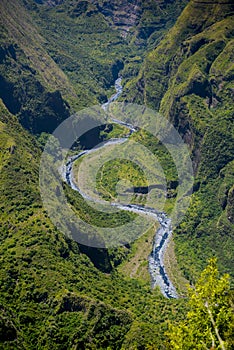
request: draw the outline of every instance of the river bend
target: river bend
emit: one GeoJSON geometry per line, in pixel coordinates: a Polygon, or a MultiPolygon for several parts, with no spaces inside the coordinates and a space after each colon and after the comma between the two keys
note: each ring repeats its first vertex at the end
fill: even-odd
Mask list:
{"type": "MultiPolygon", "coordinates": [[[[170,298],[178,298],[178,295],[166,271],[164,264],[164,255],[169,241],[172,235],[171,219],[167,217],[166,213],[158,211],[152,208],[131,204],[126,205],[114,203],[110,203],[110,205],[114,206],[121,210],[147,215],[154,218],[160,225],[159,229],[156,231],[153,244],[153,249],[148,259],[149,261],[149,271],[151,278],[151,282],[152,288],[158,286],[165,297],[170,298]]],[[[110,145],[124,143],[132,133],[136,131],[133,125],[125,123],[117,119],[112,119],[112,122],[124,126],[130,130],[129,134],[126,138],[113,139],[105,142],[99,147],[89,150],[84,150],[78,154],[68,159],[65,167],[64,178],[67,183],[73,190],[77,191],[87,200],[93,201],[97,203],[104,204],[105,202],[96,198],[91,198],[80,189],[74,181],[72,168],[74,163],[77,159],[93,152],[100,152],[103,147],[107,147],[110,145]]],[[[110,97],[110,99],[101,107],[106,111],[109,105],[109,104],[118,98],[122,92],[121,78],[118,78],[115,83],[116,93],[110,97]]]]}

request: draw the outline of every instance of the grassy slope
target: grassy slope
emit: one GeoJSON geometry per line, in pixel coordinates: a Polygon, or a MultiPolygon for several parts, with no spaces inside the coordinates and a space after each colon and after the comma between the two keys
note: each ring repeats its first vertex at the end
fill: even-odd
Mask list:
{"type": "Polygon", "coordinates": [[[34,24],[32,19],[24,7],[20,2],[2,0],[0,5],[1,13],[1,23],[7,32],[8,42],[12,41],[17,44],[24,53],[30,63],[30,68],[35,69],[41,82],[52,91],[59,89],[65,98],[70,99],[75,97],[75,92],[71,84],[64,73],[59,68],[44,49],[45,39],[38,33],[38,29],[34,24]]]}
{"type": "Polygon", "coordinates": [[[31,11],[32,17],[36,20],[41,33],[46,40],[45,47],[56,62],[66,74],[72,82],[77,94],[76,109],[92,104],[98,103],[105,100],[106,96],[106,92],[112,85],[118,73],[118,62],[122,60],[127,53],[128,48],[119,34],[109,27],[103,15],[96,10],[94,5],[90,4],[77,14],[76,9],[80,7],[69,0],[59,6],[52,8],[45,6],[39,6],[34,10],[31,11]],[[87,16],[87,11],[92,13],[87,16]]]}
{"type": "Polygon", "coordinates": [[[82,349],[117,348],[130,349],[133,344],[145,344],[153,342],[163,349],[163,333],[167,326],[166,319],[174,318],[176,310],[181,310],[184,301],[167,301],[156,291],[150,291],[149,285],[126,279],[116,272],[108,275],[96,269],[85,254],[81,254],[79,247],[76,243],[65,238],[52,224],[43,210],[38,190],[38,164],[39,154],[32,138],[22,128],[17,121],[5,108],[1,102],[1,124],[0,128],[1,140],[1,228],[1,307],[2,311],[0,333],[2,342],[0,348],[9,349],[34,349],[38,347],[58,349],[77,348],[82,349]]]}
{"type": "Polygon", "coordinates": [[[233,9],[232,3],[224,5],[217,1],[213,4],[197,1],[191,1],[182,14],[175,25],[156,49],[149,54],[140,73],[136,87],[132,89],[133,100],[144,102],[151,107],[158,109],[173,122],[190,148],[196,174],[195,189],[192,199],[192,203],[184,221],[178,229],[175,239],[177,256],[181,267],[187,278],[193,279],[204,265],[206,258],[214,254],[218,256],[221,270],[233,273],[234,236],[233,219],[233,142],[233,9]]]}
{"type": "MultiPolygon", "coordinates": [[[[184,301],[167,301],[156,291],[150,291],[148,283],[131,280],[115,272],[107,275],[95,268],[87,256],[81,253],[77,244],[66,239],[54,228],[42,208],[37,186],[39,153],[34,141],[19,125],[1,104],[1,226],[2,252],[1,277],[2,282],[1,299],[2,306],[1,337],[6,340],[2,348],[32,349],[36,347],[59,349],[73,348],[84,349],[94,348],[132,349],[151,343],[157,344],[160,349],[164,349],[163,336],[168,320],[182,315],[181,308],[185,305],[184,301]]],[[[163,112],[169,116],[179,115],[178,127],[186,134],[187,129],[179,123],[189,120],[194,138],[190,148],[200,151],[204,160],[198,162],[194,153],[194,159],[198,164],[197,182],[201,188],[194,194],[193,205],[176,241],[177,255],[187,277],[195,276],[207,255],[214,252],[219,254],[223,269],[225,265],[231,269],[233,225],[229,222],[233,217],[233,163],[228,163],[232,142],[225,136],[230,130],[231,115],[226,106],[231,106],[231,81],[233,74],[229,63],[231,59],[231,33],[229,20],[220,18],[226,14],[217,7],[212,15],[203,8],[195,16],[193,26],[187,27],[194,9],[188,8],[170,34],[147,59],[138,88],[144,86],[145,102],[152,107],[156,107],[163,96],[162,92],[168,90],[161,105],[163,112]],[[213,100],[209,109],[205,102],[210,96],[189,93],[187,82],[197,82],[209,92],[205,82],[214,76],[217,83],[213,88],[213,100]],[[199,62],[206,59],[211,53],[212,69],[207,73],[199,62]],[[209,41],[195,51],[200,32],[209,41]],[[216,168],[210,166],[214,156],[219,156],[216,168]],[[178,44],[182,40],[185,44],[185,53],[178,44]],[[217,128],[219,137],[227,142],[222,146],[217,136],[217,128]],[[172,101],[182,92],[176,105],[172,101]],[[198,68],[188,60],[191,55],[198,68]],[[217,58],[212,56],[213,51],[220,53],[217,58]],[[174,107],[185,114],[174,113],[174,107]],[[223,245],[216,247],[222,237],[223,245]],[[173,55],[172,66],[167,68],[173,55]],[[199,108],[201,118],[196,117],[199,108]],[[220,45],[220,37],[225,44],[220,45]]],[[[123,59],[129,48],[117,34],[106,30],[106,24],[101,14],[94,14],[92,20],[84,16],[70,20],[66,7],[39,11],[36,15],[40,30],[35,30],[24,9],[18,17],[18,8],[14,12],[15,22],[19,25],[22,18],[29,20],[29,28],[21,27],[28,41],[32,41],[31,31],[35,37],[40,56],[45,55],[49,68],[37,57],[28,61],[27,55],[36,56],[35,47],[28,47],[18,35],[9,41],[7,51],[11,66],[11,78],[14,84],[21,68],[24,78],[28,74],[41,83],[48,93],[57,89],[71,101],[70,82],[78,95],[79,106],[96,102],[110,85],[109,74],[116,57],[123,59]],[[108,61],[102,54],[107,48],[100,38],[107,32],[110,41],[119,42],[116,48],[110,47],[108,61]],[[17,43],[16,49],[17,60],[8,51],[12,41],[17,43]],[[76,57],[80,54],[86,65],[77,70],[76,57]],[[63,75],[61,68],[66,72],[65,90],[61,86],[63,75]],[[58,79],[50,79],[51,69],[58,79]],[[76,44],[77,36],[81,38],[82,44],[76,44]],[[99,79],[107,73],[104,81],[99,79]],[[97,36],[92,35],[97,29],[97,36]],[[94,74],[90,77],[93,68],[94,74]],[[33,67],[36,72],[32,74],[33,67]]],[[[129,257],[131,270],[140,262],[135,277],[145,277],[145,251],[139,255],[136,247],[137,263],[129,257]]],[[[138,59],[134,50],[130,66],[134,67],[138,59]]],[[[22,86],[29,86],[28,81],[22,80],[22,86]]],[[[173,173],[168,177],[173,180],[173,173]]],[[[23,95],[20,89],[19,97],[23,95]]],[[[0,3],[8,6],[7,2],[0,3]]]]}
{"type": "Polygon", "coordinates": [[[150,277],[148,269],[148,260],[149,254],[152,250],[153,241],[157,227],[157,225],[154,227],[150,228],[147,232],[132,244],[130,252],[120,265],[119,264],[118,271],[119,271],[126,276],[132,278],[147,282],[150,285],[150,277]]]}
{"type": "Polygon", "coordinates": [[[186,1],[178,0],[168,4],[165,0],[159,4],[152,1],[143,1],[138,7],[125,0],[108,2],[104,1],[81,1],[75,2],[67,0],[54,7],[43,5],[36,6],[33,0],[27,0],[28,7],[30,12],[37,24],[41,34],[45,39],[45,47],[59,66],[67,75],[72,82],[77,94],[77,100],[76,109],[95,103],[103,102],[112,91],[110,89],[120,70],[126,81],[131,77],[136,75],[148,47],[152,46],[174,22],[177,16],[185,5],[186,1]],[[124,28],[129,30],[127,37],[122,36],[124,28]]]}
{"type": "MultiPolygon", "coordinates": [[[[99,1],[99,11],[92,5],[84,4],[80,7],[71,1],[64,1],[61,5],[51,8],[44,6],[35,6],[32,1],[28,0],[27,5],[40,33],[44,38],[44,49],[48,51],[61,69],[67,74],[77,93],[77,108],[94,103],[103,101],[107,95],[111,94],[111,90],[108,90],[121,66],[118,62],[124,62],[123,76],[125,83],[132,75],[136,75],[148,47],[152,47],[173,23],[176,17],[184,6],[187,1],[176,1],[169,4],[165,1],[159,2],[143,1],[138,20],[130,29],[129,34],[125,40],[120,35],[122,26],[116,26],[115,21],[131,15],[131,4],[125,1],[108,3],[99,1]],[[104,13],[109,10],[109,17],[104,13]]],[[[151,248],[149,246],[148,255],[151,248]]]]}
{"type": "Polygon", "coordinates": [[[128,39],[124,39],[121,35],[121,29],[117,30],[113,23],[117,17],[123,18],[129,15],[129,9],[134,12],[133,8],[126,2],[113,4],[103,3],[98,4],[79,0],[78,4],[69,0],[57,2],[57,6],[40,5],[33,0],[25,0],[9,1],[3,0],[0,4],[1,15],[0,22],[1,26],[0,75],[0,96],[13,114],[17,114],[22,125],[34,133],[51,132],[56,126],[72,112],[88,106],[102,102],[113,92],[113,83],[125,62],[124,71],[125,79],[137,74],[145,50],[152,35],[163,32],[171,25],[175,19],[174,13],[178,13],[184,5],[184,1],[177,1],[173,4],[163,4],[155,7],[143,2],[143,11],[139,11],[139,21],[132,25],[128,39]],[[171,9],[173,15],[169,16],[164,11],[171,9]],[[147,32],[142,38],[140,33],[142,30],[147,32]],[[107,8],[110,8],[110,13],[106,15],[107,8]],[[147,27],[151,28],[149,33],[147,27]]]}
{"type": "Polygon", "coordinates": [[[3,1],[0,3],[1,15],[1,32],[0,41],[1,45],[0,56],[0,96],[9,110],[18,117],[22,125],[34,133],[39,133],[43,131],[51,132],[61,121],[69,116],[69,106],[65,100],[72,102],[76,97],[75,92],[67,77],[51,58],[47,52],[43,47],[44,40],[37,31],[32,19],[20,2],[8,1],[3,1]]]}

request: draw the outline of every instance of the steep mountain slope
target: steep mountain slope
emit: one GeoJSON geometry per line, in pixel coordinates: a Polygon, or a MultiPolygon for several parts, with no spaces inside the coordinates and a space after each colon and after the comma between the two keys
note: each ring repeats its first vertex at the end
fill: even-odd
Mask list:
{"type": "Polygon", "coordinates": [[[106,101],[108,95],[112,94],[112,86],[120,70],[125,69],[126,79],[137,73],[145,48],[148,44],[148,39],[155,34],[158,38],[175,20],[176,16],[184,6],[185,1],[179,0],[169,4],[162,2],[154,6],[146,1],[126,2],[82,1],[74,2],[70,0],[62,1],[4,0],[0,2],[1,43],[2,49],[0,55],[0,96],[7,107],[13,114],[17,114],[22,125],[34,133],[50,132],[64,119],[71,113],[84,107],[106,101]],[[124,39],[122,33],[126,26],[131,28],[131,34],[124,39]],[[149,34],[139,34],[143,30],[149,34]]]}
{"type": "MultiPolygon", "coordinates": [[[[43,5],[36,6],[32,0],[27,0],[28,8],[31,9],[31,13],[47,42],[46,46],[53,58],[69,77],[76,88],[78,99],[83,89],[89,89],[88,103],[93,95],[98,99],[94,101],[104,102],[109,89],[113,84],[120,69],[126,78],[136,74],[143,57],[148,46],[155,45],[155,41],[159,39],[167,28],[171,27],[177,16],[185,5],[186,1],[178,0],[170,2],[164,1],[117,1],[79,1],[75,2],[70,0],[60,2],[55,4],[51,7],[51,2],[43,1],[43,5]]],[[[87,105],[86,101],[81,99],[80,104],[87,105]]]]}
{"type": "Polygon", "coordinates": [[[105,250],[88,249],[66,238],[54,227],[43,208],[38,187],[38,175],[41,150],[35,138],[24,129],[19,123],[34,133],[49,132],[74,110],[99,102],[103,102],[112,90],[111,86],[119,71],[123,73],[127,93],[126,99],[144,103],[162,112],[172,120],[190,147],[196,175],[192,205],[185,219],[178,229],[175,241],[178,261],[186,277],[193,280],[209,255],[217,254],[222,270],[233,272],[234,235],[233,230],[234,191],[233,186],[234,171],[233,166],[233,31],[232,4],[221,4],[202,1],[191,1],[169,34],[159,43],[160,38],[175,20],[185,1],[121,1],[118,8],[118,1],[22,0],[4,0],[0,2],[1,15],[0,88],[0,201],[1,262],[0,307],[0,348],[5,349],[151,349],[167,349],[167,343],[165,335],[170,320],[183,318],[186,310],[186,300],[165,300],[157,289],[152,291],[149,285],[123,276],[113,266],[118,257],[113,253],[114,258],[105,250]],[[157,47],[146,58],[138,76],[132,82],[132,77],[137,75],[147,50],[157,47]]]}
{"type": "MultiPolygon", "coordinates": [[[[0,152],[1,190],[0,194],[1,268],[1,287],[0,349],[29,349],[42,348],[65,349],[73,348],[84,349],[101,349],[105,348],[120,349],[140,348],[155,344],[164,349],[164,333],[167,328],[167,319],[174,318],[175,313],[180,318],[184,311],[184,300],[169,302],[163,298],[157,290],[151,292],[149,284],[143,284],[135,280],[128,280],[114,270],[107,251],[89,249],[65,238],[52,224],[43,208],[38,187],[38,170],[41,150],[35,139],[24,130],[18,121],[33,133],[50,132],[75,109],[107,98],[102,95],[112,84],[122,66],[118,58],[127,56],[129,47],[120,34],[108,26],[100,13],[92,14],[92,26],[87,13],[79,19],[74,15],[74,6],[67,12],[68,2],[61,4],[64,8],[53,7],[43,8],[31,1],[1,1],[1,57],[0,152]],[[101,49],[96,51],[100,44],[100,39],[104,34],[110,37],[107,41],[103,40],[101,49]],[[84,41],[83,47],[80,43],[74,48],[72,39],[84,41]],[[82,67],[77,70],[77,56],[82,67]],[[110,43],[114,46],[108,51],[107,47],[110,43]],[[65,13],[60,17],[62,8],[65,13]]],[[[48,5],[55,5],[51,0],[48,5]]]]}
{"type": "Polygon", "coordinates": [[[197,273],[198,265],[203,266],[205,259],[213,254],[217,254],[223,270],[233,273],[234,261],[233,190],[234,175],[233,160],[234,155],[233,124],[234,113],[233,106],[233,80],[234,16],[234,6],[232,2],[217,1],[213,3],[206,1],[191,1],[182,14],[173,28],[162,41],[158,47],[148,55],[137,80],[133,81],[126,89],[126,97],[136,102],[144,103],[153,108],[159,109],[161,113],[172,121],[190,148],[196,176],[192,204],[184,221],[177,230],[176,245],[177,253],[182,267],[187,278],[193,278],[197,273]]]}
{"type": "Polygon", "coordinates": [[[74,90],[67,77],[55,63],[48,54],[42,47],[44,39],[38,33],[25,9],[17,2],[5,1],[1,1],[0,5],[1,15],[0,21],[1,25],[1,41],[0,64],[0,96],[10,112],[17,115],[23,126],[35,133],[39,133],[43,131],[51,132],[61,121],[69,116],[69,107],[65,100],[71,101],[75,99],[76,95],[74,90]]]}
{"type": "Polygon", "coordinates": [[[151,291],[149,285],[143,285],[135,281],[127,280],[115,272],[108,274],[100,272],[108,262],[103,251],[98,265],[98,253],[94,260],[99,269],[95,268],[86,254],[81,253],[82,248],[76,242],[66,239],[51,223],[42,207],[38,186],[38,166],[40,154],[33,139],[19,124],[16,118],[8,112],[1,102],[0,142],[1,176],[0,209],[1,251],[1,278],[0,305],[1,309],[0,330],[0,349],[28,349],[43,348],[64,349],[72,348],[85,349],[98,349],[109,348],[113,349],[130,348],[131,344],[138,346],[145,346],[150,343],[162,346],[166,321],[165,314],[170,319],[176,311],[183,315],[184,300],[169,303],[157,291],[151,291]]]}

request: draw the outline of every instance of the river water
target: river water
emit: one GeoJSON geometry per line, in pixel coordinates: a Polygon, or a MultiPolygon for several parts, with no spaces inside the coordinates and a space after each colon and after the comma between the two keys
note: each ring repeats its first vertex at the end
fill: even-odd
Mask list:
{"type": "MultiPolygon", "coordinates": [[[[126,205],[114,203],[109,203],[121,210],[147,215],[152,217],[159,223],[160,227],[155,234],[152,251],[148,259],[149,261],[149,271],[151,278],[151,282],[152,288],[158,286],[165,297],[170,298],[178,298],[178,295],[166,271],[164,264],[164,255],[169,241],[172,235],[171,219],[167,217],[166,213],[158,211],[152,208],[146,208],[143,206],[131,204],[126,205]]],[[[87,200],[93,201],[97,203],[104,204],[105,202],[100,199],[90,197],[80,189],[74,181],[72,168],[73,164],[77,159],[93,152],[101,152],[102,148],[110,146],[110,145],[124,143],[132,133],[136,131],[133,125],[125,123],[117,119],[112,119],[112,122],[124,126],[130,130],[129,135],[124,138],[115,139],[105,142],[99,147],[89,150],[85,150],[74,156],[69,158],[66,164],[65,171],[65,180],[70,187],[74,190],[77,191],[87,200]]],[[[110,97],[106,103],[101,106],[106,111],[111,102],[115,101],[121,95],[122,91],[121,78],[118,78],[115,82],[116,93],[110,97]]]]}

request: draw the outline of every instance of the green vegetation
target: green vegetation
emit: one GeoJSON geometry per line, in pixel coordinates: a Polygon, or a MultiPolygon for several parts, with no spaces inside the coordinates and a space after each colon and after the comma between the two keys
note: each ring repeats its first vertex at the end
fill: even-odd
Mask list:
{"type": "MultiPolygon", "coordinates": [[[[233,349],[233,260],[234,248],[233,73],[233,3],[222,4],[221,0],[208,4],[203,0],[191,1],[179,17],[181,11],[187,1],[159,1],[143,0],[138,7],[130,1],[16,0],[1,0],[0,43],[0,247],[1,258],[0,285],[0,349],[107,349],[134,350],[139,349],[178,350],[210,348],[233,349]],[[49,133],[73,112],[94,104],[103,103],[113,92],[113,83],[120,72],[123,76],[124,90],[121,99],[141,103],[158,110],[173,122],[190,149],[196,175],[191,205],[183,221],[176,230],[165,257],[165,265],[169,275],[183,298],[176,300],[165,299],[157,288],[151,290],[147,266],[147,261],[156,227],[152,225],[132,243],[126,239],[136,232],[122,232],[123,246],[111,249],[86,247],[66,237],[54,226],[43,207],[38,184],[40,155],[49,133]],[[219,271],[231,274],[218,278],[216,263],[212,260],[199,279],[208,257],[218,256],[219,271]],[[196,286],[189,288],[188,299],[185,279],[196,286]]],[[[97,171],[98,194],[108,200],[113,199],[126,188],[121,187],[121,179],[127,179],[131,187],[142,187],[164,183],[167,188],[167,196],[161,207],[169,214],[175,201],[179,178],[172,156],[157,139],[142,129],[132,135],[129,141],[141,144],[155,155],[164,172],[148,161],[148,177],[134,158],[121,161],[127,150],[122,147],[118,157],[111,159],[97,171]]],[[[107,213],[99,212],[68,186],[62,185],[71,208],[85,221],[95,226],[95,232],[87,232],[98,237],[101,227],[118,227],[138,218],[140,226],[141,217],[125,211],[107,213]]],[[[73,148],[80,149],[103,139],[125,136],[128,131],[123,127],[107,125],[81,138],[73,148]]],[[[82,166],[93,169],[99,158],[93,152],[84,162],[77,162],[75,170],[82,166]]],[[[87,178],[80,180],[86,191],[92,191],[87,170],[87,178]]],[[[133,202],[145,203],[145,195],[134,195],[133,202]]],[[[111,147],[103,156],[111,156],[111,147]]],[[[140,149],[138,154],[145,158],[145,153],[140,149]]],[[[153,198],[153,204],[158,208],[158,202],[153,198]]]]}
{"type": "Polygon", "coordinates": [[[189,310],[186,319],[180,323],[170,327],[169,335],[171,348],[180,350],[191,349],[218,349],[227,350],[233,348],[234,322],[234,315],[233,294],[231,294],[230,288],[229,275],[224,275],[219,278],[217,266],[215,259],[211,259],[208,265],[202,273],[194,288],[190,287],[189,294],[189,310]]]}
{"type": "Polygon", "coordinates": [[[156,224],[146,232],[138,239],[133,242],[131,246],[130,250],[118,268],[118,271],[129,278],[137,279],[142,282],[142,281],[150,284],[150,277],[148,269],[148,258],[152,250],[153,241],[158,225],[156,224]]]}
{"type": "Polygon", "coordinates": [[[127,1],[120,4],[117,0],[108,10],[108,3],[100,1],[96,2],[66,0],[55,3],[30,0],[3,0],[0,5],[1,15],[0,21],[1,27],[0,75],[0,96],[10,112],[17,115],[22,125],[34,133],[49,132],[53,131],[56,126],[70,114],[88,106],[105,102],[113,92],[113,84],[121,70],[126,80],[137,74],[144,55],[149,43],[150,38],[161,36],[175,21],[174,13],[179,13],[184,5],[184,1],[177,0],[174,4],[163,4],[156,6],[143,1],[143,12],[133,6],[127,1]],[[129,21],[129,34],[126,39],[123,34],[121,25],[124,14],[128,16],[132,10],[133,21],[129,21]],[[148,32],[142,37],[141,30],[148,32]],[[138,16],[134,22],[135,11],[138,16]],[[116,28],[115,20],[120,22],[116,28]],[[170,9],[174,12],[168,15],[170,9]]]}
{"type": "Polygon", "coordinates": [[[88,203],[84,200],[80,194],[75,191],[71,190],[69,186],[65,185],[66,186],[65,191],[67,196],[70,203],[77,212],[80,218],[85,221],[90,223],[95,226],[108,227],[113,227],[121,225],[119,224],[124,224],[134,219],[136,216],[135,214],[124,211],[121,211],[117,213],[111,213],[99,212],[88,205],[88,203]]]}
{"type": "Polygon", "coordinates": [[[103,137],[104,140],[112,139],[113,138],[117,138],[126,137],[126,135],[128,135],[129,130],[124,127],[117,124],[108,124],[104,127],[106,128],[100,132],[100,136],[103,137]]]}
{"type": "Polygon", "coordinates": [[[129,160],[120,159],[116,159],[105,163],[100,170],[97,175],[97,190],[101,192],[104,198],[107,200],[115,199],[118,195],[119,192],[123,194],[123,193],[132,188],[127,188],[124,184],[122,188],[117,189],[118,182],[122,179],[127,181],[130,186],[137,187],[143,186],[147,187],[148,183],[146,179],[143,171],[140,166],[134,163],[129,160]],[[109,178],[112,181],[108,181],[109,178]]]}
{"type": "Polygon", "coordinates": [[[176,199],[178,183],[177,169],[169,152],[163,144],[156,138],[152,135],[144,130],[140,130],[129,137],[129,140],[121,145],[110,146],[103,149],[101,155],[97,152],[92,153],[76,161],[74,167],[75,181],[79,181],[79,185],[85,193],[90,194],[91,197],[97,197],[97,195],[108,201],[115,201],[118,195],[121,202],[139,204],[144,205],[147,201],[147,206],[170,212],[176,199]],[[144,194],[144,188],[150,192],[144,194]],[[136,192],[139,187],[139,193],[136,192]],[[95,178],[92,174],[96,174],[95,178]]]}
{"type": "Polygon", "coordinates": [[[143,102],[147,105],[158,110],[171,121],[190,148],[195,174],[194,192],[191,205],[184,220],[175,232],[175,248],[178,262],[186,278],[193,281],[204,267],[207,257],[217,256],[221,272],[228,272],[233,276],[234,233],[233,224],[233,150],[233,58],[233,21],[233,5],[230,1],[225,5],[218,1],[208,4],[204,1],[191,1],[178,19],[175,25],[155,49],[146,58],[138,77],[128,84],[126,92],[131,100],[135,102],[143,102]]]}
{"type": "MultiPolygon", "coordinates": [[[[136,347],[145,346],[149,343],[162,347],[167,318],[173,319],[176,309],[182,316],[185,302],[181,300],[169,302],[161,296],[158,290],[152,291],[148,283],[140,283],[133,279],[126,279],[114,269],[108,274],[99,270],[109,268],[110,260],[106,251],[96,250],[85,252],[83,247],[63,236],[52,224],[43,209],[38,189],[38,166],[40,154],[34,139],[20,126],[16,118],[9,114],[5,107],[1,104],[1,174],[1,212],[1,291],[0,295],[1,311],[0,333],[1,343],[0,347],[6,349],[35,349],[35,347],[62,349],[76,347],[80,349],[104,348],[117,349],[130,349],[133,343],[136,347]],[[98,265],[99,269],[94,266],[90,258],[98,265]],[[136,329],[139,336],[135,335],[136,329]]],[[[113,252],[113,257],[117,259],[117,254],[113,252]]]]}
{"type": "Polygon", "coordinates": [[[0,96],[9,111],[17,116],[24,127],[35,133],[40,133],[43,131],[52,132],[56,126],[69,116],[69,106],[62,98],[62,93],[65,96],[74,96],[74,92],[65,75],[42,48],[42,39],[36,31],[32,24],[31,20],[24,9],[19,4],[2,1],[0,5],[1,13],[1,32],[0,41],[1,45],[0,56],[0,88],[1,92],[0,96]]]}

